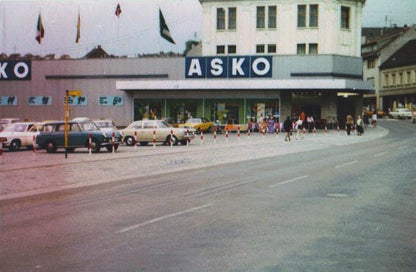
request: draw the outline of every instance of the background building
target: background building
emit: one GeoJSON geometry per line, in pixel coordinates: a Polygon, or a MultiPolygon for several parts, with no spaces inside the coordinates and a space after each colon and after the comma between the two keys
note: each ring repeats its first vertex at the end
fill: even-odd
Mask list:
{"type": "MultiPolygon", "coordinates": [[[[385,67],[397,66],[394,68],[399,69],[398,65],[403,65],[406,58],[406,65],[411,65],[408,61],[412,59],[415,51],[407,50],[402,52],[399,57],[403,60],[397,63],[392,60],[397,58],[393,56],[404,46],[409,49],[408,42],[416,38],[416,26],[406,27],[396,27],[389,28],[367,28],[363,29],[363,42],[362,46],[363,68],[364,79],[374,83],[375,94],[371,95],[365,95],[365,99],[364,103],[366,106],[375,107],[382,110],[387,111],[392,108],[399,102],[410,107],[409,104],[412,100],[410,96],[407,102],[402,99],[402,102],[396,100],[394,104],[394,96],[411,92],[407,90],[403,93],[399,90],[392,91],[401,84],[393,84],[393,78],[397,75],[390,73],[392,79],[386,80],[385,72],[381,71],[381,67],[385,67]],[[390,62],[385,64],[388,60],[390,62]]],[[[406,77],[407,81],[407,70],[402,78],[406,77]]],[[[398,72],[397,79],[400,80],[400,72],[398,72]]],[[[401,71],[409,68],[407,67],[402,67],[401,71]]],[[[411,74],[408,80],[412,81],[411,74]]]]}
{"type": "Polygon", "coordinates": [[[259,122],[264,118],[277,118],[289,116],[296,119],[302,111],[320,121],[338,119],[342,124],[347,114],[357,115],[361,113],[363,95],[373,92],[372,85],[362,80],[361,37],[361,13],[365,0],[348,1],[330,0],[320,1],[237,1],[201,0],[203,11],[201,56],[192,51],[192,56],[184,57],[113,58],[103,53],[100,46],[100,54],[88,54],[101,59],[59,60],[1,61],[8,78],[1,78],[0,96],[0,116],[5,117],[18,117],[38,120],[51,119],[64,119],[64,90],[82,90],[82,96],[70,101],[72,117],[83,116],[94,118],[112,118],[121,127],[136,119],[172,117],[181,122],[188,117],[205,117],[213,121],[238,123],[259,122]]]}

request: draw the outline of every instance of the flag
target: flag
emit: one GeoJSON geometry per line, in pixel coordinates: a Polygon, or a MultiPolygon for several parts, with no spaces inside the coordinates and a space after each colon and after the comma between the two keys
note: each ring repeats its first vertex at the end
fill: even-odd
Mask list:
{"type": "Polygon", "coordinates": [[[117,4],[116,10],[115,11],[115,15],[119,18],[120,15],[122,11],[120,5],[121,4],[117,4]]]}
{"type": "Polygon", "coordinates": [[[172,37],[171,36],[170,31],[166,23],[162,13],[160,9],[159,8],[159,12],[160,30],[160,34],[163,38],[172,43],[175,44],[175,43],[172,37]]]}
{"type": "Polygon", "coordinates": [[[76,38],[75,42],[78,43],[79,43],[80,39],[80,23],[81,25],[80,20],[80,12],[78,12],[78,16],[77,27],[77,31],[76,38]]]}
{"type": "Polygon", "coordinates": [[[37,32],[36,37],[35,39],[39,42],[37,43],[41,44],[41,40],[44,36],[45,32],[45,30],[43,26],[41,17],[41,13],[39,13],[39,15],[37,25],[37,32]]]}

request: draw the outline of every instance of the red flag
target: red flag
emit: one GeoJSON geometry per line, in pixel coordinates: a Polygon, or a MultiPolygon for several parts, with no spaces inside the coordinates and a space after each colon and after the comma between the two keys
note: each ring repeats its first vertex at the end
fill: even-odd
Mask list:
{"type": "Polygon", "coordinates": [[[80,39],[80,23],[81,25],[80,20],[80,12],[78,12],[78,16],[77,27],[76,42],[77,43],[79,43],[80,39]]]}
{"type": "Polygon", "coordinates": [[[44,36],[45,32],[45,30],[43,26],[41,17],[41,13],[39,13],[39,15],[37,25],[37,32],[36,37],[35,39],[39,42],[37,43],[41,44],[41,40],[44,36]]]}
{"type": "Polygon", "coordinates": [[[121,4],[117,4],[116,10],[115,11],[115,15],[119,18],[120,15],[122,11],[120,5],[121,4]]]}

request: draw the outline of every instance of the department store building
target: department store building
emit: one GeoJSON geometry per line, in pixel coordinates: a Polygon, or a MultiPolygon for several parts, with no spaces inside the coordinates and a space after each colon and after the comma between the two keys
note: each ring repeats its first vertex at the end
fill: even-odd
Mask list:
{"type": "Polygon", "coordinates": [[[361,17],[364,0],[346,1],[290,1],[286,0],[254,1],[225,1],[201,0],[203,15],[201,44],[186,57],[155,57],[49,60],[0,60],[0,117],[19,117],[34,120],[64,119],[64,98],[66,90],[82,90],[82,96],[72,98],[69,102],[72,117],[85,116],[93,118],[112,118],[118,126],[125,126],[134,120],[145,118],[157,118],[170,117],[180,122],[190,116],[207,118],[213,121],[239,123],[258,122],[265,118],[297,118],[301,111],[314,116],[314,120],[327,119],[338,119],[342,122],[347,114],[361,114],[363,95],[374,92],[372,84],[362,80],[361,38],[361,17]]]}

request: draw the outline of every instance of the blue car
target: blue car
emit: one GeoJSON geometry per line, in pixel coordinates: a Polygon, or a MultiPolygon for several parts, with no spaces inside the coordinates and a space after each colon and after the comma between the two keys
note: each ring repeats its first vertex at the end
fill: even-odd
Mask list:
{"type": "MultiPolygon", "coordinates": [[[[113,147],[112,136],[111,134],[101,131],[94,122],[88,121],[70,121],[68,124],[68,146],[67,151],[72,152],[77,148],[82,147],[89,147],[89,136],[91,133],[91,146],[92,152],[100,152],[101,147],[105,147],[110,153],[113,147]]],[[[53,122],[47,122],[43,123],[43,128],[36,139],[37,148],[46,149],[47,153],[52,153],[56,152],[58,148],[65,148],[65,121],[55,121],[53,122]]],[[[114,149],[116,150],[121,142],[121,134],[116,132],[114,142],[114,149]]]]}

